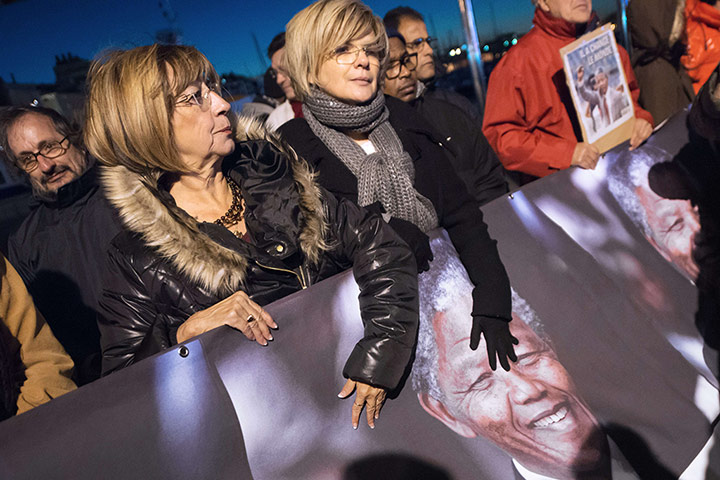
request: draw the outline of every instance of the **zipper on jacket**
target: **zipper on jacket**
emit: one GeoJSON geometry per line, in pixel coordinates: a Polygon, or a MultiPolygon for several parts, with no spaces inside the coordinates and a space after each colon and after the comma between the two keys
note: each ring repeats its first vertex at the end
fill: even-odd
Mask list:
{"type": "Polygon", "coordinates": [[[255,263],[262,268],[270,270],[283,272],[293,274],[297,279],[302,289],[306,289],[308,286],[305,280],[301,265],[300,270],[300,274],[292,270],[273,267],[262,264],[255,259],[255,263]]]}
{"type": "Polygon", "coordinates": [[[303,289],[307,288],[310,284],[310,276],[308,271],[304,264],[303,264],[299,266],[299,271],[302,277],[305,284],[305,286],[303,286],[303,289]]]}

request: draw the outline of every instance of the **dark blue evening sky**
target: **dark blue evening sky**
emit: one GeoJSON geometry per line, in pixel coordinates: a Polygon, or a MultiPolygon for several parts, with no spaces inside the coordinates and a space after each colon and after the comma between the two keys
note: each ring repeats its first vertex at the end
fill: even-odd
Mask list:
{"type": "MultiPolygon", "coordinates": [[[[256,75],[264,70],[252,38],[254,32],[263,53],[274,35],[279,32],[295,13],[310,3],[306,0],[219,0],[213,1],[169,0],[23,0],[0,7],[0,76],[8,83],[12,73],[19,83],[54,82],[55,55],[70,52],[78,56],[89,59],[107,47],[131,47],[152,43],[156,30],[168,28],[169,23],[163,16],[159,4],[169,4],[176,15],[176,25],[182,32],[182,43],[193,45],[203,52],[221,73],[232,71],[239,74],[256,75]]],[[[530,28],[533,8],[530,0],[474,0],[475,15],[480,39],[493,37],[493,13],[497,33],[526,31],[530,28]]],[[[380,16],[399,4],[412,6],[426,16],[431,34],[443,38],[462,39],[462,31],[458,2],[451,0],[367,0],[367,4],[380,16]]],[[[596,1],[595,7],[603,17],[613,9],[616,3],[612,0],[596,1]]]]}

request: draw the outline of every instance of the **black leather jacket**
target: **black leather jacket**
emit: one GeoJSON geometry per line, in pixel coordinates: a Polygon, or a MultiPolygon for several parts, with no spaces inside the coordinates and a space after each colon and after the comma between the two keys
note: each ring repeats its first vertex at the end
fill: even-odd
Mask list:
{"type": "Polygon", "coordinates": [[[351,267],[360,288],[360,303],[365,334],[349,357],[343,372],[346,377],[389,389],[396,387],[407,365],[414,347],[418,318],[416,265],[411,251],[380,218],[345,200],[339,200],[316,185],[307,167],[278,139],[260,131],[237,145],[235,152],[224,160],[223,170],[241,186],[246,205],[245,216],[252,242],[239,241],[231,232],[215,224],[197,222],[175,205],[170,195],[156,185],[122,167],[106,168],[104,175],[110,201],[119,209],[129,230],[115,237],[111,248],[100,307],[99,323],[103,353],[103,372],[107,374],[175,344],[177,329],[190,315],[211,306],[238,290],[243,290],[257,303],[264,305],[351,267]]]}

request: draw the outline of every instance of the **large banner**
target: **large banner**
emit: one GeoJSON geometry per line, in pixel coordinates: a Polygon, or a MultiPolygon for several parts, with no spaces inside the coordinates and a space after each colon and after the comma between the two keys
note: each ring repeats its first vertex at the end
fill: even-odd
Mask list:
{"type": "Polygon", "coordinates": [[[336,397],[344,383],[341,368],[364,331],[358,308],[358,289],[350,271],[276,302],[267,308],[280,326],[268,348],[259,346],[230,328],[221,328],[0,424],[0,478],[18,478],[289,479],[353,480],[358,479],[619,479],[714,478],[713,426],[719,411],[713,355],[694,326],[697,298],[692,254],[696,211],[687,201],[660,197],[647,180],[654,165],[671,160],[687,140],[683,118],[673,120],[637,152],[629,153],[624,145],[607,154],[597,171],[572,170],[553,174],[483,208],[513,286],[513,333],[520,341],[511,372],[489,370],[484,340],[476,352],[469,349],[472,285],[444,231],[434,232],[431,243],[435,258],[429,271],[420,275],[420,329],[413,367],[401,389],[391,394],[373,431],[362,422],[356,431],[351,426],[352,397],[343,400],[336,397]]]}

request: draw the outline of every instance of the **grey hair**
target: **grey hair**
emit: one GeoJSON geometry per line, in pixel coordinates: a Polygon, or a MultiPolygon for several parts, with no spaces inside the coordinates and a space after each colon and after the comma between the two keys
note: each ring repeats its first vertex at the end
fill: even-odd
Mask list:
{"type": "Polygon", "coordinates": [[[654,233],[649,224],[646,210],[641,203],[636,192],[636,188],[646,186],[648,179],[648,174],[652,166],[658,163],[671,160],[670,154],[664,150],[653,146],[645,145],[640,149],[632,151],[625,150],[617,156],[615,160],[609,168],[607,174],[608,188],[622,209],[647,238],[654,238],[654,233]]]}
{"type": "Polygon", "coordinates": [[[8,136],[10,130],[20,119],[26,115],[31,114],[39,115],[47,118],[52,122],[55,129],[61,136],[67,136],[71,144],[83,152],[86,151],[83,143],[82,132],[81,128],[67,119],[58,112],[49,108],[37,106],[11,106],[11,107],[0,107],[0,160],[4,161],[13,177],[18,178],[22,178],[25,173],[19,165],[17,157],[10,147],[8,136]]]}
{"type": "MultiPolygon", "coordinates": [[[[419,304],[420,320],[416,353],[412,371],[412,386],[414,391],[428,394],[437,400],[444,401],[445,396],[438,384],[438,349],[432,318],[439,312],[445,312],[455,305],[461,295],[472,297],[473,285],[451,242],[445,237],[432,238],[430,243],[434,258],[429,271],[420,274],[418,281],[419,285],[419,304]]],[[[531,328],[547,345],[553,346],[536,312],[512,288],[512,310],[518,318],[531,328]]],[[[469,334],[472,326],[470,312],[468,311],[467,325],[469,334]]]]}

